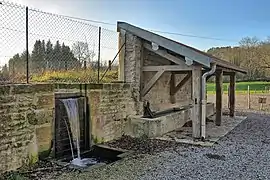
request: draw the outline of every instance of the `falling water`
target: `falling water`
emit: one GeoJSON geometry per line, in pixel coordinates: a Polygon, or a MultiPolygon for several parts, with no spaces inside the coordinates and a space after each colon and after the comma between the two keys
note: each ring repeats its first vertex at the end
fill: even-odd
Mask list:
{"type": "Polygon", "coordinates": [[[80,133],[79,114],[78,99],[76,98],[70,98],[68,99],[63,99],[61,100],[63,103],[65,107],[68,117],[70,124],[70,125],[71,133],[69,131],[68,124],[65,120],[65,122],[68,133],[70,144],[72,156],[73,160],[72,159],[71,164],[79,166],[84,167],[90,164],[96,163],[91,158],[87,158],[81,159],[80,148],[80,133]],[[73,144],[77,151],[77,158],[75,158],[74,153],[73,144]],[[71,138],[71,134],[72,133],[73,138],[72,136],[71,138]]]}

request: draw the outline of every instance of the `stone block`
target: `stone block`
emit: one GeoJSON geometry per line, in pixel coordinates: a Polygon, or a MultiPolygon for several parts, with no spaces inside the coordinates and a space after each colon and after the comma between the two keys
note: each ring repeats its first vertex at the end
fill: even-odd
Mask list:
{"type": "Polygon", "coordinates": [[[26,118],[29,124],[34,125],[39,125],[47,123],[51,123],[52,122],[54,117],[54,113],[53,109],[39,109],[37,110],[33,110],[26,113],[26,118]]]}
{"type": "Polygon", "coordinates": [[[103,89],[106,90],[111,90],[112,86],[112,84],[106,83],[103,84],[103,89]]]}
{"type": "Polygon", "coordinates": [[[41,126],[37,126],[36,129],[36,134],[38,149],[39,154],[45,152],[45,151],[49,151],[51,147],[52,133],[52,125],[48,123],[49,124],[45,124],[41,126]]]}
{"type": "Polygon", "coordinates": [[[12,87],[12,94],[19,94],[30,93],[47,92],[53,92],[54,90],[54,85],[52,84],[18,84],[10,86],[12,87]]]}
{"type": "Polygon", "coordinates": [[[98,84],[90,83],[92,84],[87,84],[87,89],[103,89],[103,84],[98,84]]]}
{"type": "Polygon", "coordinates": [[[11,91],[12,89],[10,85],[1,85],[0,88],[0,96],[4,96],[12,94],[11,93],[11,91]]]}
{"type": "Polygon", "coordinates": [[[34,102],[34,106],[35,104],[37,108],[39,108],[48,107],[53,108],[55,104],[54,103],[54,99],[55,101],[54,94],[52,93],[48,93],[50,94],[37,94],[35,97],[34,102]]]}

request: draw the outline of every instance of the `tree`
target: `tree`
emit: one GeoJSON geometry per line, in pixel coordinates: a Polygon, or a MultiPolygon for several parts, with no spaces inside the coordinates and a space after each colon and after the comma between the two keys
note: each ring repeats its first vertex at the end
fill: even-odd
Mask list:
{"type": "Polygon", "coordinates": [[[53,52],[53,69],[56,70],[60,70],[61,68],[61,67],[62,61],[61,63],[62,57],[61,46],[59,42],[60,41],[57,41],[54,47],[53,52]]]}
{"type": "Polygon", "coordinates": [[[69,69],[73,69],[81,67],[81,66],[80,62],[76,59],[69,46],[67,46],[63,43],[61,48],[62,50],[62,61],[64,65],[64,68],[62,66],[62,69],[68,70],[69,69]]]}
{"type": "Polygon", "coordinates": [[[2,68],[2,70],[0,72],[0,81],[7,81],[9,78],[9,74],[7,64],[5,64],[2,68]]]}
{"type": "Polygon", "coordinates": [[[93,59],[95,56],[95,54],[93,50],[91,52],[89,49],[88,43],[84,42],[79,42],[79,41],[75,43],[74,43],[72,47],[72,51],[75,57],[76,58],[83,64],[85,61],[89,66],[93,60],[93,59]]]}
{"type": "Polygon", "coordinates": [[[31,72],[40,72],[44,71],[46,67],[45,54],[45,42],[41,42],[40,40],[37,40],[34,45],[34,47],[31,55],[30,62],[30,66],[31,72]]]}
{"type": "Polygon", "coordinates": [[[45,54],[45,58],[46,70],[54,69],[53,68],[53,46],[50,40],[48,40],[47,44],[46,42],[45,54]]]}

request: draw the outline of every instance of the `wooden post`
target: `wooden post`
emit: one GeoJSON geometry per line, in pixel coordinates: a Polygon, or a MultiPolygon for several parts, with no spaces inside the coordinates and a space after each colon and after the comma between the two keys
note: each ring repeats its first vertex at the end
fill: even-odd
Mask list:
{"type": "Polygon", "coordinates": [[[247,96],[248,105],[248,109],[250,109],[250,88],[248,84],[248,91],[247,89],[248,98],[247,96]]]}
{"type": "Polygon", "coordinates": [[[200,130],[201,112],[201,83],[202,73],[201,66],[195,65],[193,66],[192,75],[192,98],[193,102],[192,117],[192,126],[193,138],[200,138],[200,130]]]}
{"type": "Polygon", "coordinates": [[[108,64],[108,68],[111,72],[112,61],[110,60],[109,60],[108,64]]]}
{"type": "Polygon", "coordinates": [[[216,73],[216,125],[219,126],[221,125],[222,113],[222,102],[223,86],[223,74],[222,70],[217,70],[216,73]]]}
{"type": "Polygon", "coordinates": [[[175,82],[175,73],[171,72],[170,87],[170,101],[173,105],[176,101],[175,96],[174,94],[175,82]]]}
{"type": "Polygon", "coordinates": [[[230,80],[229,89],[228,94],[229,92],[229,108],[230,114],[229,112],[230,117],[234,117],[235,109],[235,73],[234,73],[230,75],[230,80]]]}
{"type": "Polygon", "coordinates": [[[227,86],[228,98],[227,96],[228,100],[227,101],[228,109],[230,109],[230,86],[231,85],[227,86]]]}

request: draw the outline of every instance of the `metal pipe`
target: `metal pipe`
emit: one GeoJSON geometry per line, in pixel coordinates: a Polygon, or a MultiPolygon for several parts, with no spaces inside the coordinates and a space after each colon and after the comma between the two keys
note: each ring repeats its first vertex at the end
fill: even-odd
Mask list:
{"type": "Polygon", "coordinates": [[[205,136],[206,124],[206,107],[207,103],[206,96],[206,78],[211,75],[216,71],[216,64],[212,64],[211,69],[211,70],[203,74],[202,79],[202,91],[201,89],[202,97],[201,102],[202,104],[201,109],[202,107],[201,125],[201,139],[204,141],[206,134],[205,136]]]}

